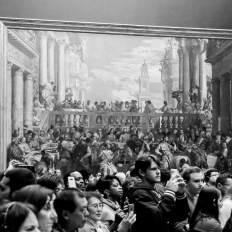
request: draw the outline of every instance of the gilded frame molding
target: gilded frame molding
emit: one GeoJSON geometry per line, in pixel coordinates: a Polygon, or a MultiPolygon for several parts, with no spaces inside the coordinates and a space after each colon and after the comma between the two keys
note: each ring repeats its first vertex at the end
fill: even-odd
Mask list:
{"type": "Polygon", "coordinates": [[[215,39],[232,39],[232,30],[224,29],[212,29],[180,27],[153,26],[140,25],[118,24],[103,23],[83,22],[68,21],[50,20],[34,19],[18,18],[0,17],[0,21],[2,21],[7,28],[12,29],[34,30],[51,31],[63,31],[67,32],[88,33],[106,34],[119,35],[144,36],[153,37],[179,37],[192,38],[215,39]]]}

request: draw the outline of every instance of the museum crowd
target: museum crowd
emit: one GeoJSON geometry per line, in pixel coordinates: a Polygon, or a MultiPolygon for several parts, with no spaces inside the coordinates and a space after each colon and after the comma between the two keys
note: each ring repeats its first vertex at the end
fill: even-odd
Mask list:
{"type": "Polygon", "coordinates": [[[74,126],[63,131],[52,126],[46,131],[33,132],[24,127],[24,137],[19,137],[16,130],[13,134],[13,139],[8,148],[8,168],[1,174],[0,191],[0,231],[19,232],[29,231],[56,232],[71,232],[76,231],[87,232],[94,231],[98,232],[157,231],[168,232],[201,231],[232,231],[232,134],[218,133],[213,135],[203,127],[199,128],[195,126],[191,128],[170,131],[166,128],[149,129],[144,133],[134,126],[126,127],[121,130],[110,128],[99,128],[92,132],[81,125],[78,127],[74,126]]]}

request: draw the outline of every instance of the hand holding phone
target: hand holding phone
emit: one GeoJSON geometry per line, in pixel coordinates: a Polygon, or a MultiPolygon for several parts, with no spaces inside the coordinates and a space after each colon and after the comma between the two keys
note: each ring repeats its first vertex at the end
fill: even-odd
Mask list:
{"type": "Polygon", "coordinates": [[[71,188],[76,188],[75,178],[70,176],[68,178],[68,187],[71,188]]]}
{"type": "Polygon", "coordinates": [[[130,214],[132,211],[134,214],[134,204],[129,204],[128,207],[128,213],[130,214]]]}

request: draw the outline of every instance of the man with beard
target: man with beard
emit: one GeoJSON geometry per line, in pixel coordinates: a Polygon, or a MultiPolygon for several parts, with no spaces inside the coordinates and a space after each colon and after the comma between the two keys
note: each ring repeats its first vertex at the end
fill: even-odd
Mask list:
{"type": "Polygon", "coordinates": [[[135,223],[132,227],[132,232],[139,232],[144,231],[148,232],[157,231],[162,232],[173,231],[174,222],[185,220],[187,218],[188,210],[188,206],[186,197],[184,194],[185,183],[180,175],[173,175],[169,181],[167,182],[166,189],[163,195],[160,194],[157,188],[157,184],[161,183],[160,161],[154,156],[150,155],[151,156],[144,156],[137,159],[135,165],[135,170],[138,176],[143,182],[136,183],[135,186],[130,189],[129,201],[134,204],[134,210],[137,218],[135,223]]]}

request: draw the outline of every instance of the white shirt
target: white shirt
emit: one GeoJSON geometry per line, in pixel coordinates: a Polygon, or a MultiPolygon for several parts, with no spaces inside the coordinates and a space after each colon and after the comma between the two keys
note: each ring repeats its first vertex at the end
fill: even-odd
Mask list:
{"type": "Polygon", "coordinates": [[[230,217],[232,210],[232,199],[228,198],[226,198],[222,201],[222,205],[219,211],[219,220],[221,224],[221,227],[224,228],[224,225],[225,227],[227,221],[230,217]]]}

